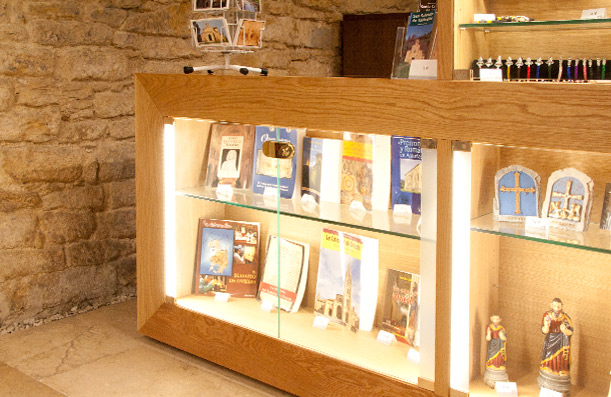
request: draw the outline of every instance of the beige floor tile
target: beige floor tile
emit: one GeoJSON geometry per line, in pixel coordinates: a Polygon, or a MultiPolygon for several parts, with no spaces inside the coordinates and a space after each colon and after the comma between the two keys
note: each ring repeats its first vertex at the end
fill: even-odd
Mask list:
{"type": "Polygon", "coordinates": [[[0,363],[0,396],[7,397],[23,397],[27,396],[48,397],[60,397],[64,395],[33,379],[15,369],[4,364],[0,363]]]}

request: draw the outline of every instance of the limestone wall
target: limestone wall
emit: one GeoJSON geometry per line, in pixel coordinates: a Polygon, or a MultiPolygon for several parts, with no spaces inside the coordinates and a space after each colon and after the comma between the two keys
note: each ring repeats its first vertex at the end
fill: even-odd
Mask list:
{"type": "MultiPolygon", "coordinates": [[[[189,0],[0,0],[0,333],[112,302],[135,294],[134,97],[133,72],[181,73],[183,66],[219,63],[219,55],[201,55],[191,45],[188,27],[193,15],[189,0]]],[[[263,49],[233,58],[237,64],[269,67],[271,75],[333,76],[340,72],[340,23],[343,14],[378,13],[415,11],[418,3],[412,0],[294,0],[263,0],[263,19],[267,20],[263,49]]]]}

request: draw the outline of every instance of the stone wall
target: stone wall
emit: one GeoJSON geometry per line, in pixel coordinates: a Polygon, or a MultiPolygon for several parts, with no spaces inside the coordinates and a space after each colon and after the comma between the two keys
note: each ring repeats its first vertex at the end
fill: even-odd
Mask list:
{"type": "MultiPolygon", "coordinates": [[[[181,73],[183,66],[219,63],[219,55],[200,54],[190,45],[189,20],[195,17],[189,0],[0,0],[0,191],[0,333],[110,303],[135,294],[135,271],[134,97],[133,72],[181,73]]],[[[362,0],[264,0],[264,48],[253,53],[234,56],[232,63],[270,68],[270,75],[333,76],[340,72],[340,23],[343,14],[403,12],[416,10],[418,4],[412,0],[382,0],[374,2],[362,0]]]]}

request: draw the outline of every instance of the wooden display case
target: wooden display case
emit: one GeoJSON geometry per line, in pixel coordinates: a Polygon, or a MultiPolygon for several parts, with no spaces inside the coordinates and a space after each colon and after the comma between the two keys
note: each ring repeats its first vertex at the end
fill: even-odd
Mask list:
{"type": "MultiPolygon", "coordinates": [[[[577,321],[575,396],[601,395],[607,385],[611,347],[604,335],[604,322],[611,293],[611,246],[595,247],[544,239],[522,239],[518,233],[483,229],[479,222],[492,211],[490,178],[503,166],[517,162],[538,170],[544,183],[547,174],[565,164],[583,168],[596,180],[592,222],[599,222],[601,203],[600,186],[610,179],[611,140],[606,129],[611,121],[611,107],[608,102],[611,86],[601,85],[475,83],[452,81],[395,81],[376,79],[196,76],[138,74],[136,78],[136,156],[138,280],[138,328],[146,335],[298,395],[460,395],[464,393],[491,395],[495,392],[480,383],[484,342],[481,334],[490,312],[499,312],[510,332],[510,380],[517,380],[521,395],[533,394],[532,372],[541,337],[529,328],[546,309],[554,289],[543,285],[563,282],[562,274],[570,272],[571,282],[563,296],[567,312],[577,321]],[[176,183],[178,190],[199,184],[210,120],[303,127],[319,131],[345,131],[418,136],[435,139],[437,153],[435,259],[434,345],[434,366],[432,379],[409,375],[404,352],[377,355],[385,347],[375,341],[375,335],[340,333],[316,334],[312,327],[312,289],[307,292],[302,310],[294,316],[283,313],[271,319],[251,301],[226,309],[191,295],[196,219],[202,216],[261,221],[265,233],[276,232],[276,216],[271,210],[194,197],[188,189],[176,193],[176,228],[172,235],[165,235],[164,176],[164,125],[172,122],[176,136],[176,183]],[[452,201],[453,141],[471,141],[471,212],[472,216],[470,260],[469,349],[461,364],[470,368],[467,390],[456,385],[449,358],[451,346],[452,271],[458,260],[452,257],[452,201]],[[177,263],[175,293],[168,294],[165,255],[166,239],[177,240],[177,263]],[[528,364],[524,373],[513,372],[513,367],[528,364]],[[528,103],[522,99],[534,96],[541,99],[528,103]]],[[[384,258],[399,257],[408,271],[423,272],[420,251],[421,241],[407,231],[398,232],[336,220],[329,222],[284,212],[280,217],[280,233],[307,240],[312,246],[310,265],[316,267],[320,230],[325,225],[379,238],[384,258]]],[[[309,284],[315,286],[315,273],[311,270],[309,284]]]]}

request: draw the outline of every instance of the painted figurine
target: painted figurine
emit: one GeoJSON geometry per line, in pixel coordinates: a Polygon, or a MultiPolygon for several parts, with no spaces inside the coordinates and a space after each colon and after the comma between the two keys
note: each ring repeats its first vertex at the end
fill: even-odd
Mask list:
{"type": "Polygon", "coordinates": [[[542,320],[541,331],[545,336],[542,352],[539,375],[538,380],[539,386],[562,393],[567,396],[570,389],[570,365],[571,359],[570,340],[574,330],[572,322],[570,318],[563,310],[563,302],[558,298],[554,298],[551,303],[551,309],[544,314],[542,320]]]}
{"type": "Polygon", "coordinates": [[[504,382],[508,381],[508,377],[505,366],[506,360],[506,335],[504,327],[500,324],[501,320],[500,316],[496,315],[492,315],[490,318],[491,323],[486,328],[486,334],[485,336],[488,343],[487,348],[486,369],[484,375],[484,381],[490,388],[495,388],[496,382],[504,382]]]}

